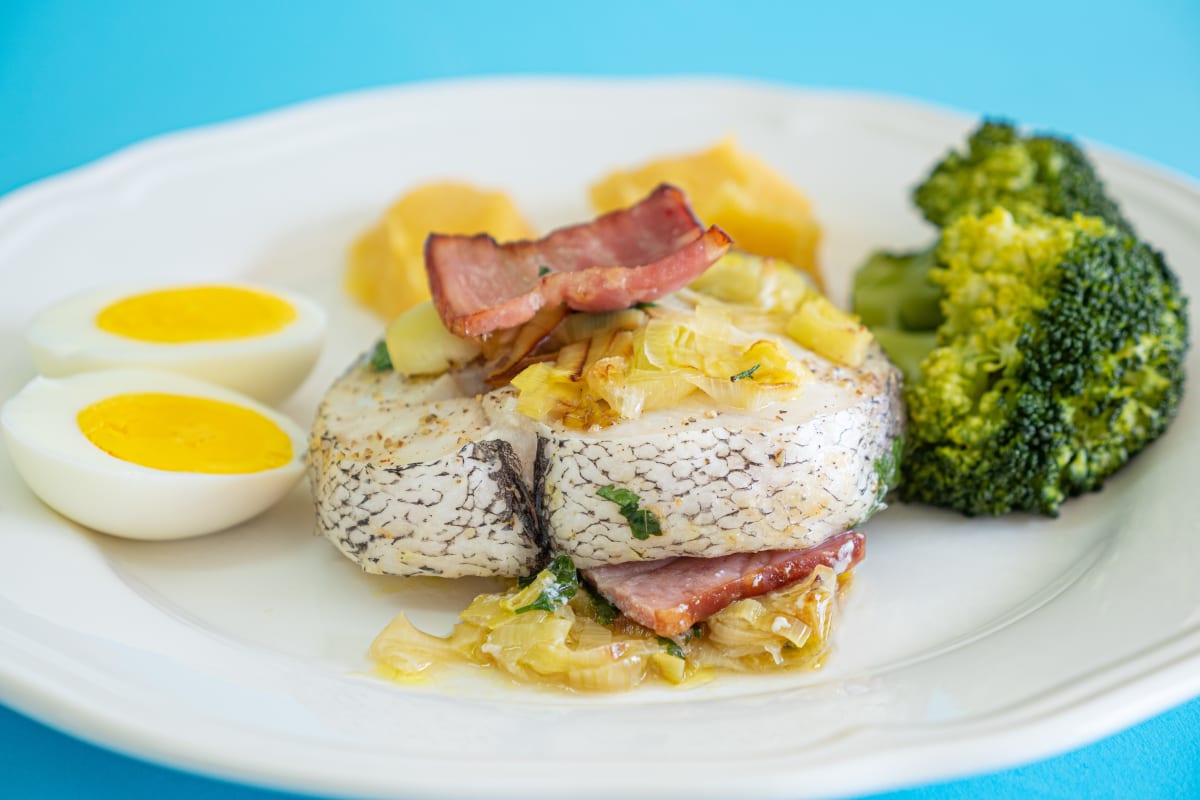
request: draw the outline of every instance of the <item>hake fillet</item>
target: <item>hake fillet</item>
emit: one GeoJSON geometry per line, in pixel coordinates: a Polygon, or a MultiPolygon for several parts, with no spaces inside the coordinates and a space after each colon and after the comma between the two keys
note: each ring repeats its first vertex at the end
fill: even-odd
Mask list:
{"type": "Polygon", "coordinates": [[[840,368],[797,347],[791,349],[817,376],[796,399],[753,413],[709,408],[699,401],[597,431],[576,431],[559,426],[539,425],[538,463],[536,470],[539,516],[554,552],[570,555],[579,568],[681,556],[719,557],[733,553],[808,548],[865,520],[876,509],[880,487],[876,461],[889,452],[904,423],[899,375],[876,345],[860,369],[840,368]],[[639,507],[656,515],[663,533],[637,540],[618,504],[599,497],[596,490],[607,485],[627,489],[639,496],[639,507]]]}
{"type": "Polygon", "coordinates": [[[407,379],[393,373],[373,373],[360,361],[332,387],[318,413],[311,440],[309,471],[320,531],[367,571],[399,575],[520,575],[530,573],[551,552],[569,554],[580,568],[677,556],[717,557],[732,553],[805,548],[856,525],[876,510],[880,486],[876,462],[889,452],[905,421],[898,373],[875,345],[860,369],[839,368],[801,348],[792,348],[817,377],[795,400],[754,413],[713,409],[700,401],[587,433],[532,421],[515,411],[515,390],[509,387],[485,393],[478,370],[468,368],[433,379],[407,379]],[[632,490],[661,523],[662,534],[638,540],[617,504],[596,494],[605,485],[632,490]]]}
{"type": "Polygon", "coordinates": [[[367,572],[406,576],[523,576],[536,568],[544,550],[530,492],[536,439],[531,422],[515,412],[515,390],[505,389],[479,396],[480,377],[470,369],[430,379],[407,379],[394,372],[373,372],[362,358],[335,383],[321,404],[311,433],[308,472],[315,501],[318,530],[367,572]]]}

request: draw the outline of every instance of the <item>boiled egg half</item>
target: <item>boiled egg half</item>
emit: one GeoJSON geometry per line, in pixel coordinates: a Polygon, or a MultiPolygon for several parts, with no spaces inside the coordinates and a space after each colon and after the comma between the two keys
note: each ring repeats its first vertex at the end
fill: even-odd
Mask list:
{"type": "Polygon", "coordinates": [[[269,404],[281,402],[305,379],[319,355],[325,331],[325,314],[319,306],[294,292],[245,284],[125,287],[99,289],[70,298],[39,313],[26,331],[36,368],[43,376],[54,377],[101,369],[135,367],[176,372],[220,384],[269,404]]]}
{"type": "Polygon", "coordinates": [[[134,539],[175,539],[217,531],[247,520],[277,502],[302,476],[307,435],[285,416],[235,391],[190,377],[167,372],[125,369],[86,372],[63,378],[37,377],[0,409],[0,424],[13,464],[36,495],[57,512],[91,529],[134,539]]]}

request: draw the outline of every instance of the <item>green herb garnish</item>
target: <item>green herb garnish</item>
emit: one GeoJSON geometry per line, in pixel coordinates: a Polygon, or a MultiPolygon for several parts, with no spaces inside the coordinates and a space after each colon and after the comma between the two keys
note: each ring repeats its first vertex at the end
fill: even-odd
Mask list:
{"type": "Polygon", "coordinates": [[[877,481],[876,495],[871,514],[886,507],[885,499],[890,491],[899,483],[900,471],[904,448],[903,437],[896,437],[893,441],[890,451],[885,452],[876,459],[873,465],[877,481]]]}
{"type": "Polygon", "coordinates": [[[607,485],[597,490],[597,495],[604,499],[617,503],[620,507],[618,512],[629,522],[634,539],[645,540],[652,536],[662,535],[661,527],[658,519],[652,512],[638,507],[641,497],[626,489],[607,485]]]}
{"type": "Polygon", "coordinates": [[[585,583],[581,585],[585,588],[591,602],[592,610],[598,623],[610,627],[621,613],[617,607],[608,600],[585,583]]]}
{"type": "Polygon", "coordinates": [[[659,643],[663,645],[669,655],[673,656],[682,660],[686,660],[686,655],[681,646],[675,641],[666,637],[658,636],[657,639],[659,643]]]}
{"type": "Polygon", "coordinates": [[[610,484],[603,487],[597,490],[596,494],[602,498],[616,503],[622,507],[621,514],[627,505],[636,508],[640,500],[639,496],[627,489],[622,488],[618,488],[610,484]]]}
{"type": "Polygon", "coordinates": [[[543,277],[550,274],[553,271],[547,266],[544,265],[539,268],[538,273],[538,277],[543,277]]]}
{"type": "Polygon", "coordinates": [[[756,371],[760,368],[761,364],[756,364],[751,367],[735,374],[730,377],[730,382],[735,382],[744,379],[748,379],[752,377],[756,371]]]}
{"type": "Polygon", "coordinates": [[[646,301],[636,303],[633,307],[639,310],[644,310],[657,307],[657,303],[646,301]]]}
{"type": "Polygon", "coordinates": [[[386,341],[382,340],[376,344],[373,351],[368,365],[371,370],[375,372],[381,372],[388,371],[393,369],[393,364],[388,351],[386,341]]]}
{"type": "Polygon", "coordinates": [[[565,604],[577,593],[579,586],[578,575],[571,558],[565,555],[560,555],[555,558],[548,567],[538,574],[539,579],[543,574],[549,573],[552,578],[534,602],[522,607],[515,609],[514,613],[519,614],[534,610],[543,610],[551,612],[565,604]]]}

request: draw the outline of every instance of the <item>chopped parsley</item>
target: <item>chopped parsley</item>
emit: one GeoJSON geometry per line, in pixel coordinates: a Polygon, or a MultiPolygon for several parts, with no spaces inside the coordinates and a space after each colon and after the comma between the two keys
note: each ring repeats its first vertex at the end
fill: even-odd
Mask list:
{"type": "Polygon", "coordinates": [[[897,437],[893,440],[891,449],[880,455],[873,464],[875,474],[877,478],[877,486],[876,495],[871,513],[881,510],[886,507],[885,499],[891,489],[898,484],[904,447],[903,437],[897,437]]]}
{"type": "Polygon", "coordinates": [[[666,637],[658,636],[657,639],[659,643],[663,645],[669,655],[673,656],[682,660],[686,659],[686,655],[681,646],[675,641],[666,637]]]}
{"type": "Polygon", "coordinates": [[[657,307],[658,304],[653,302],[648,301],[638,302],[632,307],[639,310],[643,310],[657,307]]]}
{"type": "Polygon", "coordinates": [[[627,489],[622,488],[618,488],[610,484],[603,487],[597,490],[596,494],[602,498],[616,503],[622,507],[622,514],[625,506],[632,506],[636,508],[640,500],[639,496],[627,489]]]}
{"type": "Polygon", "coordinates": [[[693,641],[702,638],[704,634],[704,628],[703,623],[696,623],[689,629],[676,639],[660,636],[656,636],[657,640],[666,650],[668,654],[681,659],[686,660],[686,654],[682,647],[693,641]]]}
{"type": "Polygon", "coordinates": [[[587,592],[591,603],[592,610],[596,618],[596,621],[605,626],[611,626],[621,613],[617,607],[607,599],[586,584],[581,584],[587,592]]]}
{"type": "Polygon", "coordinates": [[[761,364],[754,364],[753,366],[743,371],[736,373],[729,378],[732,383],[743,379],[750,379],[758,369],[760,369],[761,364]]]}
{"type": "Polygon", "coordinates": [[[386,341],[381,339],[376,345],[370,358],[368,366],[373,372],[381,372],[388,371],[393,369],[393,364],[388,351],[386,341]]]}
{"type": "Polygon", "coordinates": [[[651,511],[639,508],[640,497],[627,489],[607,485],[597,490],[596,494],[602,498],[616,503],[620,506],[619,512],[629,523],[633,537],[639,540],[645,540],[652,536],[663,535],[659,520],[651,511]]]}
{"type": "Polygon", "coordinates": [[[550,573],[551,579],[534,602],[516,609],[513,613],[520,614],[534,610],[542,610],[552,612],[566,603],[577,593],[579,586],[578,574],[571,558],[565,555],[560,555],[555,558],[548,567],[538,574],[539,578],[546,573],[550,573]]]}
{"type": "Polygon", "coordinates": [[[538,277],[543,277],[549,275],[552,271],[548,266],[542,265],[538,271],[538,277]]]}

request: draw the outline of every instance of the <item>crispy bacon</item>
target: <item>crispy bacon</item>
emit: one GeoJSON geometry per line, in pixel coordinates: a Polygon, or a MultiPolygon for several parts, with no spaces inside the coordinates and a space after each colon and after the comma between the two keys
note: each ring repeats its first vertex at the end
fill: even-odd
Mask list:
{"type": "Polygon", "coordinates": [[[848,531],[808,549],[734,554],[716,558],[683,557],[609,565],[583,570],[584,577],[629,618],[663,636],[676,636],[737,600],[757,596],[794,583],[806,577],[819,565],[831,566],[840,573],[855,565],[864,555],[865,536],[857,531],[848,531]]]}
{"type": "Polygon", "coordinates": [[[611,311],[654,300],[685,286],[727,251],[732,241],[716,226],[705,231],[692,213],[682,192],[664,183],[636,205],[601,216],[589,223],[560,229],[539,240],[499,244],[485,233],[472,236],[431,234],[425,244],[426,267],[434,302],[446,327],[460,336],[478,336],[515,327],[531,319],[542,306],[563,305],[582,311],[611,311]]]}

